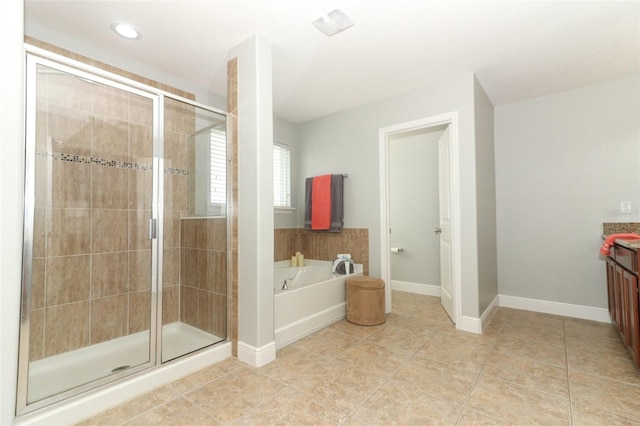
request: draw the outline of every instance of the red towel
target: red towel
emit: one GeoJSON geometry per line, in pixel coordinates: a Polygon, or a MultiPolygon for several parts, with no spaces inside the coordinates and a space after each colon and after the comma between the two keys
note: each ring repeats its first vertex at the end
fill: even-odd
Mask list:
{"type": "Polygon", "coordinates": [[[311,230],[329,230],[331,225],[331,188],[332,174],[317,176],[313,178],[312,189],[312,195],[311,230]]]}
{"type": "Polygon", "coordinates": [[[610,254],[610,248],[613,244],[616,239],[627,240],[636,240],[640,239],[640,235],[633,233],[621,233],[617,234],[612,234],[606,237],[601,247],[600,252],[602,255],[607,256],[610,254]]]}

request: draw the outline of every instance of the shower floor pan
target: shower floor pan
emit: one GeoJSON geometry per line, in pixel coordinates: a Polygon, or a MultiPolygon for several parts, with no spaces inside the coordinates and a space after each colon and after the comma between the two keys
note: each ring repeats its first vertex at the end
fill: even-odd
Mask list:
{"type": "MultiPolygon", "coordinates": [[[[149,362],[149,332],[145,331],[104,342],[94,345],[57,355],[30,363],[29,372],[28,401],[35,402],[105,377],[117,372],[149,362]]],[[[223,339],[181,322],[176,322],[163,327],[163,337],[162,360],[164,362],[195,351],[218,342],[223,339]]]]}

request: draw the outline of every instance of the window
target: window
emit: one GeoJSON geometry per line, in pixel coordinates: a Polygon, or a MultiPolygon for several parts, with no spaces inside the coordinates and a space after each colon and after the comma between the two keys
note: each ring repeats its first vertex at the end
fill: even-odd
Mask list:
{"type": "Polygon", "coordinates": [[[291,208],[290,180],[290,150],[288,146],[277,144],[273,144],[273,171],[274,203],[274,207],[279,208],[277,207],[291,208]]]}
{"type": "Polygon", "coordinates": [[[210,196],[209,205],[209,213],[215,215],[224,215],[226,206],[226,134],[224,128],[220,129],[215,128],[210,130],[210,183],[209,192],[210,196]]]}

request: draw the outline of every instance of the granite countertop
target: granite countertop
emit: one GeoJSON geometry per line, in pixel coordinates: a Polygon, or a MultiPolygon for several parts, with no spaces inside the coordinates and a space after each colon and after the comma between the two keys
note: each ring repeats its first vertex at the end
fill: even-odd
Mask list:
{"type": "MultiPolygon", "coordinates": [[[[603,223],[603,232],[602,237],[603,239],[608,235],[616,233],[635,233],[640,235],[640,223],[636,222],[630,222],[628,223],[603,223]]],[[[615,240],[615,243],[628,248],[633,249],[640,249],[640,239],[638,240],[615,240]]]]}
{"type": "Polygon", "coordinates": [[[620,245],[621,246],[632,249],[640,249],[640,240],[615,240],[615,243],[620,245]]]}

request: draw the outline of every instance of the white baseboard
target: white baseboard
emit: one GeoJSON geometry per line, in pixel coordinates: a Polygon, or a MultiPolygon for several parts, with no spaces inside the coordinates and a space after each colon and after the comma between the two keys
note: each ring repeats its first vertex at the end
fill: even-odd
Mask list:
{"type": "Polygon", "coordinates": [[[418,294],[440,297],[441,293],[441,287],[438,285],[434,285],[424,284],[394,280],[391,280],[391,289],[394,290],[418,294]]]}
{"type": "Polygon", "coordinates": [[[277,329],[275,331],[275,340],[276,348],[280,349],[317,331],[346,317],[346,303],[344,302],[310,316],[306,317],[301,320],[277,329]]]}
{"type": "Polygon", "coordinates": [[[499,306],[503,307],[519,309],[557,315],[595,321],[609,323],[611,322],[608,309],[580,305],[576,305],[558,302],[503,295],[499,295],[499,306]]]}
{"type": "Polygon", "coordinates": [[[494,298],[482,314],[480,318],[482,326],[482,331],[484,331],[494,316],[497,310],[500,306],[499,301],[499,295],[496,295],[494,298]]]}
{"type": "Polygon", "coordinates": [[[462,316],[462,322],[460,327],[455,327],[460,330],[477,334],[482,334],[482,328],[483,330],[481,319],[467,316],[462,316]]]}
{"type": "Polygon", "coordinates": [[[254,367],[261,367],[275,360],[276,358],[276,347],[275,340],[261,347],[257,348],[244,342],[238,341],[238,360],[254,367]]]}

